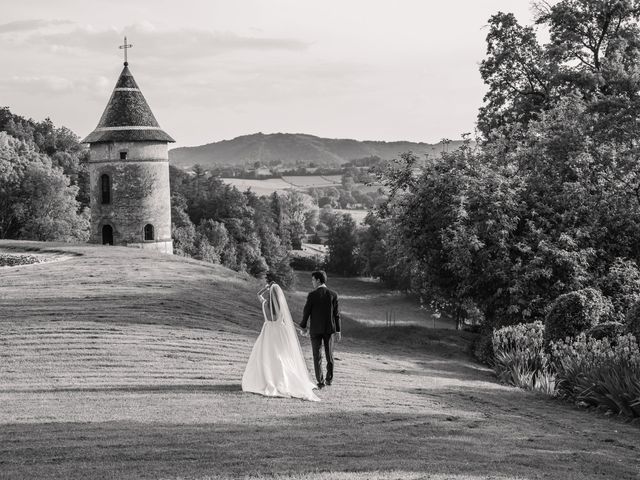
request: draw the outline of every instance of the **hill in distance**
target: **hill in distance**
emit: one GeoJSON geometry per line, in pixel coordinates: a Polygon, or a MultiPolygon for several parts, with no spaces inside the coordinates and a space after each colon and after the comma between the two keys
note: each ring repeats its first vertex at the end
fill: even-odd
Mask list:
{"type": "MultiPolygon", "coordinates": [[[[198,163],[205,168],[219,166],[237,166],[252,165],[256,162],[267,164],[280,161],[284,165],[308,164],[312,162],[319,166],[339,166],[351,160],[373,156],[377,156],[387,161],[396,158],[403,152],[412,151],[418,154],[438,155],[444,149],[441,143],[432,144],[403,141],[390,142],[380,141],[359,141],[351,139],[329,139],[306,134],[293,134],[281,133],[269,134],[257,133],[195,147],[183,147],[169,150],[170,163],[177,167],[190,168],[198,163]]],[[[462,140],[454,140],[446,147],[452,151],[461,144],[462,140]]]]}

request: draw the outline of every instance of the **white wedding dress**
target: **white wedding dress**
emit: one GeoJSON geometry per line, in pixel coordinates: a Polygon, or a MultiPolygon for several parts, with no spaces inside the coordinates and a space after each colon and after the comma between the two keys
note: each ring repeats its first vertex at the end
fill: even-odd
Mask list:
{"type": "Polygon", "coordinates": [[[268,300],[261,296],[264,323],[261,332],[254,345],[242,379],[242,390],[267,396],[284,397],[294,397],[312,401],[320,401],[313,391],[317,387],[311,380],[286,300],[281,288],[276,284],[272,284],[267,292],[269,296],[268,300]]]}

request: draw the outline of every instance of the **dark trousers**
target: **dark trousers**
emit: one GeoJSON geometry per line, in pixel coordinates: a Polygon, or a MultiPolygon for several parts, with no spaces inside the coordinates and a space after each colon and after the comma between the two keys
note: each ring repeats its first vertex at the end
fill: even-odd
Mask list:
{"type": "Polygon", "coordinates": [[[320,383],[331,382],[333,377],[334,364],[333,353],[333,343],[331,334],[321,334],[319,335],[311,335],[310,337],[312,348],[315,374],[317,382],[320,383]],[[323,375],[321,363],[322,361],[322,353],[321,348],[323,342],[326,359],[326,379],[323,375]]]}

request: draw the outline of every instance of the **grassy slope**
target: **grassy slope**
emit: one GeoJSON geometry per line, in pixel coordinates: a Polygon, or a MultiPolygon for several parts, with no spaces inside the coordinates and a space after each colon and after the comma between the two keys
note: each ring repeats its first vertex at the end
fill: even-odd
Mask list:
{"type": "MultiPolygon", "coordinates": [[[[421,309],[417,298],[406,295],[401,292],[389,290],[379,283],[367,278],[342,277],[330,274],[328,285],[339,293],[341,311],[343,315],[370,326],[386,326],[388,316],[399,326],[416,325],[436,328],[455,329],[455,321],[445,316],[435,317],[429,309],[421,309]]],[[[306,297],[307,289],[311,288],[310,272],[297,271],[296,276],[296,290],[293,294],[302,303],[306,297]]],[[[375,334],[377,329],[363,329],[359,336],[375,334]]]]}
{"type": "MultiPolygon", "coordinates": [[[[279,474],[283,479],[366,478],[433,479],[533,478],[639,478],[638,427],[495,384],[492,374],[459,353],[466,339],[451,331],[428,331],[415,327],[388,329],[360,327],[346,320],[344,342],[338,347],[336,385],[320,392],[322,403],[266,398],[241,392],[239,384],[245,362],[262,323],[255,299],[256,281],[213,265],[129,249],[29,243],[57,251],[63,261],[0,270],[0,478],[209,478],[279,474]]],[[[303,294],[290,294],[292,314],[299,315],[303,294]]],[[[0,249],[19,244],[0,241],[0,249]]],[[[310,360],[308,341],[302,345],[310,360]]]]}

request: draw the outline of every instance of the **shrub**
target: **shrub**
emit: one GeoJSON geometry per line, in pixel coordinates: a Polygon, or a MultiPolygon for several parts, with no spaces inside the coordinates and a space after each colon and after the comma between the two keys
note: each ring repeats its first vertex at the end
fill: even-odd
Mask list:
{"type": "Polygon", "coordinates": [[[640,302],[637,302],[631,307],[627,313],[626,318],[625,327],[627,332],[633,334],[638,341],[640,341],[640,302]]]}
{"type": "Polygon", "coordinates": [[[311,256],[301,256],[292,254],[290,264],[293,269],[297,270],[308,271],[312,271],[321,269],[323,265],[324,261],[323,257],[319,255],[311,256]]]}
{"type": "Polygon", "coordinates": [[[313,234],[309,240],[309,243],[316,244],[323,244],[322,239],[318,234],[317,232],[313,234]]]}
{"type": "Polygon", "coordinates": [[[590,337],[600,340],[604,338],[608,338],[612,341],[621,335],[625,334],[625,325],[619,322],[611,321],[598,324],[592,327],[585,332],[590,337]]]}
{"type": "Polygon", "coordinates": [[[600,289],[605,296],[611,299],[612,305],[611,320],[619,322],[624,322],[626,313],[640,298],[640,271],[634,261],[617,258],[610,267],[606,275],[599,280],[598,284],[600,289]]]}
{"type": "Polygon", "coordinates": [[[482,334],[477,336],[473,343],[471,347],[473,356],[479,361],[484,364],[489,366],[493,366],[494,361],[493,338],[491,334],[487,334],[483,335],[482,334]]]}
{"type": "Polygon", "coordinates": [[[39,263],[43,261],[40,257],[34,255],[18,254],[0,254],[0,267],[7,266],[11,266],[26,265],[30,264],[39,263]]]}
{"type": "Polygon", "coordinates": [[[531,390],[541,390],[552,395],[555,389],[555,382],[549,367],[548,357],[544,350],[544,326],[540,320],[532,323],[509,326],[493,331],[494,368],[499,379],[503,382],[531,390]]]}
{"type": "Polygon", "coordinates": [[[603,297],[599,290],[591,288],[586,288],[561,295],[553,302],[545,320],[544,338],[546,343],[576,336],[594,326],[611,311],[611,303],[603,297]]]}
{"type": "Polygon", "coordinates": [[[284,289],[289,289],[293,287],[295,283],[295,277],[292,269],[289,263],[289,258],[285,257],[272,266],[270,270],[271,274],[274,275],[276,283],[277,283],[284,289]]]}
{"type": "Polygon", "coordinates": [[[555,368],[559,394],[582,405],[593,406],[630,417],[640,417],[640,349],[634,336],[629,334],[617,337],[613,343],[607,338],[600,340],[589,337],[583,333],[573,340],[555,342],[551,344],[553,364],[555,368]]]}

